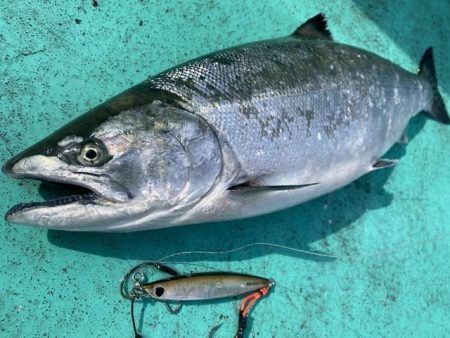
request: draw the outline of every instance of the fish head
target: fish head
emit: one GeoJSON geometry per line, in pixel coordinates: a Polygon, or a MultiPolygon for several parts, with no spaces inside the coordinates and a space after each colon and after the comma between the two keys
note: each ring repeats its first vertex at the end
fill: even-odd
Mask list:
{"type": "Polygon", "coordinates": [[[154,101],[149,104],[127,109],[100,119],[92,116],[85,116],[70,123],[57,132],[8,161],[3,168],[4,174],[17,178],[30,178],[87,189],[81,193],[43,202],[21,203],[7,211],[6,219],[10,222],[64,230],[95,231],[128,231],[176,225],[176,219],[201,199],[213,185],[221,171],[221,158],[220,147],[214,132],[202,118],[183,109],[154,101]],[[101,120],[93,128],[89,123],[101,120]]]}

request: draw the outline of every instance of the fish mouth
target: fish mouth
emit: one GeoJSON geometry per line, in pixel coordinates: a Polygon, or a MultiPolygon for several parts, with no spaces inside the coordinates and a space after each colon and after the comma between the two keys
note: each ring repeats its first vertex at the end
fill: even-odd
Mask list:
{"type": "Polygon", "coordinates": [[[4,174],[10,177],[19,179],[26,178],[42,181],[38,192],[46,200],[37,202],[18,203],[8,210],[5,216],[6,221],[11,223],[34,224],[39,217],[39,213],[44,214],[48,217],[57,216],[65,208],[79,208],[84,205],[102,203],[110,204],[125,202],[132,198],[131,193],[122,185],[116,182],[107,175],[101,173],[100,168],[90,168],[70,165],[56,157],[47,157],[41,154],[21,159],[12,165],[8,163],[2,168],[4,174]]]}
{"type": "Polygon", "coordinates": [[[100,195],[86,188],[80,186],[46,181],[42,181],[39,188],[39,193],[44,199],[44,201],[34,202],[22,202],[15,205],[9,209],[5,215],[5,219],[9,222],[14,222],[14,218],[33,209],[50,208],[72,204],[78,203],[81,204],[94,203],[102,198],[100,195]]]}

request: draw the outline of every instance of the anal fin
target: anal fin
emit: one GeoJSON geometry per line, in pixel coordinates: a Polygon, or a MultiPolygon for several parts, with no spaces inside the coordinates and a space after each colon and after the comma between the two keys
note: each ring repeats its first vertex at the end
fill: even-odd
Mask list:
{"type": "Polygon", "coordinates": [[[384,159],[379,159],[379,160],[375,162],[372,166],[372,170],[375,170],[387,168],[395,166],[399,161],[398,160],[384,159]]]}

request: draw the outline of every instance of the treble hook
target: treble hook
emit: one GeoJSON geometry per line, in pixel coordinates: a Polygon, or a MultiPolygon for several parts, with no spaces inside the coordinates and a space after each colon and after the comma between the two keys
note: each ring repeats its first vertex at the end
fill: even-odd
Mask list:
{"type": "Polygon", "coordinates": [[[141,271],[139,271],[141,268],[150,266],[173,276],[178,276],[179,274],[177,271],[167,266],[160,263],[151,261],[152,262],[145,262],[138,265],[129,270],[122,278],[120,282],[120,293],[123,298],[130,300],[137,299],[143,294],[143,290],[141,285],[145,280],[145,274],[141,271]],[[135,284],[132,290],[128,293],[126,293],[125,288],[126,283],[130,275],[132,275],[132,278],[135,284]],[[140,274],[141,276],[140,280],[136,280],[137,278],[137,274],[140,274]]]}
{"type": "MultiPolygon", "coordinates": [[[[120,282],[120,292],[121,296],[125,299],[131,300],[131,316],[134,334],[135,334],[135,338],[142,338],[141,334],[138,332],[135,319],[134,312],[134,307],[136,299],[139,299],[145,292],[142,286],[146,279],[145,275],[140,269],[144,267],[150,266],[174,276],[178,276],[178,272],[171,268],[160,263],[156,262],[144,262],[134,267],[127,272],[122,278],[120,282]],[[130,275],[134,283],[133,287],[128,294],[125,290],[125,286],[128,279],[130,275]]],[[[178,312],[181,307],[181,303],[174,309],[171,308],[168,303],[164,302],[166,306],[172,314],[178,312]]]]}

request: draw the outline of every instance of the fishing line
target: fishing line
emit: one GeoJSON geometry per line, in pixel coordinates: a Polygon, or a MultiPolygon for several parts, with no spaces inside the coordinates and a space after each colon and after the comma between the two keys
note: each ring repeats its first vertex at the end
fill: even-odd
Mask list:
{"type": "Polygon", "coordinates": [[[410,249],[416,248],[421,245],[441,241],[449,237],[450,232],[434,236],[426,240],[403,246],[397,246],[380,251],[376,251],[354,255],[338,255],[330,253],[323,253],[311,251],[279,244],[267,242],[256,242],[243,245],[239,247],[227,250],[210,251],[204,250],[183,251],[174,253],[161,257],[158,261],[162,262],[174,257],[189,255],[220,255],[233,253],[253,247],[259,246],[276,248],[318,257],[331,258],[342,260],[349,259],[379,257],[399,252],[403,252],[410,249]]]}
{"type": "Polygon", "coordinates": [[[131,316],[133,329],[135,336],[135,338],[142,338],[142,337],[138,331],[136,324],[134,312],[134,308],[135,298],[134,298],[132,299],[131,300],[131,316]]]}
{"type": "Polygon", "coordinates": [[[163,257],[158,260],[160,261],[164,261],[171,258],[178,256],[196,254],[203,254],[207,255],[220,254],[227,254],[232,253],[256,246],[265,246],[279,248],[300,253],[316,256],[331,258],[340,258],[340,256],[324,253],[320,253],[287,246],[279,244],[267,242],[254,242],[256,243],[251,243],[232,249],[220,251],[202,251],[198,250],[194,251],[186,251],[174,253],[163,257]]]}

